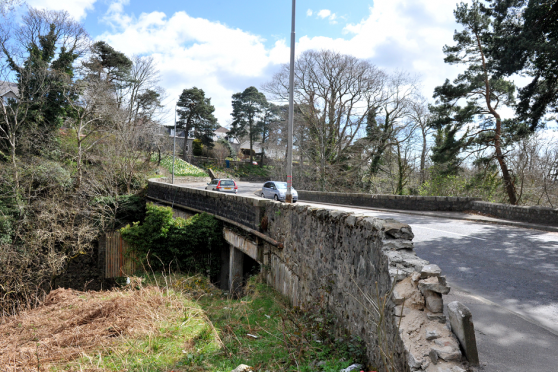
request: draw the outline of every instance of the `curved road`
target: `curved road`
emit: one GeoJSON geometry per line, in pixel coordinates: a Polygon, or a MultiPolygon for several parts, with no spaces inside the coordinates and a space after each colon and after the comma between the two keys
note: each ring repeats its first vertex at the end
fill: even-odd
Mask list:
{"type": "MultiPolygon", "coordinates": [[[[353,212],[383,218],[393,218],[412,226],[414,235],[415,250],[420,257],[438,265],[452,287],[452,291],[445,299],[446,303],[457,299],[472,310],[482,371],[495,372],[522,372],[526,371],[549,372],[558,372],[558,233],[497,224],[450,219],[428,215],[407,214],[403,211],[395,212],[316,203],[298,202],[304,204],[353,212]]],[[[254,192],[261,188],[261,184],[239,182],[239,194],[254,196],[254,192]]],[[[187,185],[203,188],[199,183],[187,185]]]]}

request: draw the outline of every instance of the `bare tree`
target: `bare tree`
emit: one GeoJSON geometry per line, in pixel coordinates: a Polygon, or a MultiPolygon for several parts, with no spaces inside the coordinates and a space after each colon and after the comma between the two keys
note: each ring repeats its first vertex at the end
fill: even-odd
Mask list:
{"type": "Polygon", "coordinates": [[[424,183],[426,179],[426,158],[428,151],[428,143],[427,141],[431,131],[430,122],[430,114],[426,98],[419,95],[409,102],[408,115],[409,118],[417,127],[420,132],[421,137],[420,164],[419,172],[420,184],[424,183]]]}
{"type": "Polygon", "coordinates": [[[69,82],[66,86],[64,93],[71,109],[72,115],[67,116],[65,120],[65,125],[69,128],[73,130],[77,146],[77,153],[75,156],[75,160],[77,167],[77,175],[75,187],[79,188],[82,182],[84,162],[85,155],[101,141],[105,138],[106,133],[113,121],[113,113],[118,111],[115,98],[110,88],[110,84],[94,75],[89,75],[85,79],[74,82],[69,82]]]}
{"type": "MultiPolygon", "coordinates": [[[[366,61],[332,51],[306,51],[295,61],[295,84],[294,99],[308,128],[309,152],[307,158],[319,168],[320,184],[323,190],[330,180],[328,168],[342,163],[345,159],[354,157],[352,146],[359,138],[359,134],[366,123],[367,114],[382,98],[382,90],[386,76],[381,70],[366,61]]],[[[264,85],[263,90],[272,95],[275,100],[286,101],[288,97],[288,83],[289,69],[288,65],[283,65],[281,71],[274,76],[270,82],[264,85]]]]}

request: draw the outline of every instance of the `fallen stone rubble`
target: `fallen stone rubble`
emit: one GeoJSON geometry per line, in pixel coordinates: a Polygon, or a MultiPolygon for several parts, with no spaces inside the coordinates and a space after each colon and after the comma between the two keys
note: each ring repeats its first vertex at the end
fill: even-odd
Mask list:
{"type": "Polygon", "coordinates": [[[389,271],[392,279],[395,283],[392,294],[392,299],[395,305],[394,315],[401,318],[399,332],[404,344],[408,358],[408,366],[412,372],[466,372],[468,364],[462,353],[459,341],[452,331],[449,322],[443,312],[443,296],[450,292],[446,279],[437,265],[432,264],[418,257],[413,249],[412,232],[406,225],[390,221],[385,227],[385,237],[383,248],[389,261],[389,271]]]}

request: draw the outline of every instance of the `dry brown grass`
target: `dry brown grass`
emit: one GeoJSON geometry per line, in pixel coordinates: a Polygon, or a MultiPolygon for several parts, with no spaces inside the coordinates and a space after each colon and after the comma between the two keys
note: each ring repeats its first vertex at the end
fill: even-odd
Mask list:
{"type": "Polygon", "coordinates": [[[181,296],[166,292],[155,286],[141,288],[135,285],[122,290],[99,292],[83,292],[67,289],[57,289],[49,294],[43,304],[34,309],[23,312],[16,316],[0,318],[0,372],[29,371],[46,371],[52,366],[75,359],[94,349],[104,349],[118,343],[121,338],[135,338],[157,333],[161,321],[171,321],[183,318],[188,305],[181,296]]]}

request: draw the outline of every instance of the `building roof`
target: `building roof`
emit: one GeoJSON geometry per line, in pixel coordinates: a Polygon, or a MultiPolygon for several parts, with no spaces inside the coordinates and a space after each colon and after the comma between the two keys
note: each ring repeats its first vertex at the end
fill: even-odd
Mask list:
{"type": "Polygon", "coordinates": [[[0,81],[0,97],[2,97],[11,92],[16,96],[20,95],[19,94],[17,84],[9,82],[4,81],[0,81]]]}
{"type": "Polygon", "coordinates": [[[221,126],[222,127],[220,127],[213,132],[217,133],[228,133],[229,131],[230,130],[226,128],[221,126]]]}

